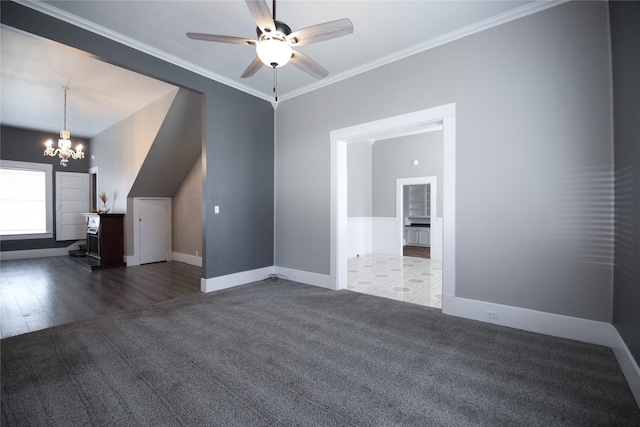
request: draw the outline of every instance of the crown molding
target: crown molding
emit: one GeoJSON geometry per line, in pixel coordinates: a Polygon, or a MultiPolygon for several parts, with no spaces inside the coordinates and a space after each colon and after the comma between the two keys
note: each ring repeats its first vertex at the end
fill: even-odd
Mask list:
{"type": "Polygon", "coordinates": [[[271,97],[261,92],[247,86],[238,83],[224,76],[212,72],[190,62],[185,61],[179,58],[141,42],[62,10],[43,2],[39,0],[13,0],[17,3],[60,20],[81,28],[142,52],[210,79],[234,88],[241,91],[265,100],[271,101],[271,97]]]}
{"type": "MultiPolygon", "coordinates": [[[[471,35],[565,3],[571,0],[538,0],[533,2],[423,42],[419,44],[349,70],[326,78],[314,83],[278,96],[279,103],[366,72],[471,35]]],[[[274,100],[267,94],[246,86],[226,77],[210,71],[104,27],[96,24],[74,15],[61,10],[39,0],[15,0],[17,3],[107,38],[210,79],[270,102],[274,100]]]]}
{"type": "Polygon", "coordinates": [[[431,39],[406,49],[394,53],[339,74],[329,77],[317,82],[279,96],[279,101],[284,101],[352,77],[417,54],[443,45],[480,32],[559,5],[571,0],[538,0],[533,2],[494,16],[459,29],[431,39]]]}

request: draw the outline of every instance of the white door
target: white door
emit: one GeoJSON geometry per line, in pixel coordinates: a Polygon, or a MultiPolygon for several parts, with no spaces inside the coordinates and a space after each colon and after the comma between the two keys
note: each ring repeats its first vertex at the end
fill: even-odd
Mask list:
{"type": "Polygon", "coordinates": [[[89,174],[84,173],[56,172],[56,240],[58,241],[86,239],[86,219],[82,214],[88,212],[90,203],[89,194],[89,174]]]}
{"type": "Polygon", "coordinates": [[[167,254],[169,250],[170,220],[170,202],[166,199],[138,199],[138,206],[140,238],[140,248],[141,264],[165,261],[168,259],[167,254]]]}

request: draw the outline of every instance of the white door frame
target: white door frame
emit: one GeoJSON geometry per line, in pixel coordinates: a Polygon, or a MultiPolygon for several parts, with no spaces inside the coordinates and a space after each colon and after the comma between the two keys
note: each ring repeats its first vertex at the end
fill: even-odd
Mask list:
{"type": "Polygon", "coordinates": [[[437,176],[428,176],[430,177],[396,178],[396,217],[399,234],[400,239],[396,242],[397,246],[396,254],[401,257],[403,255],[404,233],[404,200],[403,187],[409,185],[431,185],[430,196],[430,210],[429,214],[431,219],[435,220],[437,211],[436,206],[437,200],[436,196],[437,192],[437,176]]]}
{"type": "Polygon", "coordinates": [[[90,197],[94,198],[90,202],[90,209],[94,202],[96,207],[98,210],[100,207],[97,201],[98,199],[98,192],[99,184],[98,165],[93,167],[89,168],[90,190],[89,188],[90,193],[90,197]],[[96,177],[96,183],[95,188],[92,188],[92,177],[94,174],[96,177]]]}
{"type": "Polygon", "coordinates": [[[455,171],[456,135],[456,107],[454,103],[436,107],[353,126],[336,130],[330,132],[331,183],[330,204],[330,285],[335,290],[347,288],[347,257],[348,249],[347,226],[347,143],[368,139],[380,139],[378,135],[394,133],[399,136],[423,132],[436,122],[442,121],[444,157],[443,184],[443,311],[446,298],[455,296],[455,234],[456,228],[455,203],[456,175],[455,171]]]}

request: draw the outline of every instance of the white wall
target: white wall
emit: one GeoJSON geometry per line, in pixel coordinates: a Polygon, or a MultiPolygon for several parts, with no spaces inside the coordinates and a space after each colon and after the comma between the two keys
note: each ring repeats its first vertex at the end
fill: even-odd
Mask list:
{"type": "MultiPolygon", "coordinates": [[[[108,198],[107,207],[114,213],[122,213],[133,212],[127,209],[128,205],[127,197],[139,171],[154,140],[178,91],[178,87],[176,89],[102,132],[91,139],[91,167],[98,167],[98,193],[105,191],[108,198]]],[[[131,255],[133,251],[133,233],[131,219],[125,216],[125,255],[131,255]]]]}
{"type": "Polygon", "coordinates": [[[611,255],[612,233],[612,196],[608,184],[612,171],[612,144],[610,66],[607,4],[603,2],[569,2],[530,16],[478,33],[281,103],[276,112],[278,124],[276,139],[276,265],[322,275],[330,275],[330,131],[380,119],[455,102],[457,130],[456,180],[456,296],[471,299],[606,322],[611,321],[612,275],[611,255]],[[602,237],[595,241],[588,239],[596,233],[602,237]],[[299,126],[299,117],[305,117],[305,126],[299,126]],[[598,216],[594,219],[592,207],[598,208],[598,216]]]}
{"type": "Polygon", "coordinates": [[[178,88],[150,104],[118,123],[103,131],[91,139],[91,153],[92,157],[90,167],[98,167],[98,193],[105,191],[109,199],[107,204],[111,212],[120,213],[126,212],[126,198],[151,146],[178,91],[178,88]]]}

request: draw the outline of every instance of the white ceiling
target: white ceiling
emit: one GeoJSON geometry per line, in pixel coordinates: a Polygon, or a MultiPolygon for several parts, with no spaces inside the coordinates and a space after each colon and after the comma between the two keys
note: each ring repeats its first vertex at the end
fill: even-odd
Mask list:
{"type": "Polygon", "coordinates": [[[42,38],[2,28],[0,29],[1,45],[0,81],[1,85],[0,117],[3,125],[32,129],[56,133],[63,129],[64,119],[64,86],[70,87],[67,93],[67,128],[73,137],[90,138],[176,88],[171,85],[155,80],[96,59],[82,52],[42,38]]]}
{"type": "MultiPolygon", "coordinates": [[[[321,64],[331,73],[324,80],[317,80],[290,64],[278,69],[278,95],[280,101],[479,31],[555,5],[560,2],[504,0],[496,1],[399,1],[345,1],[277,0],[276,18],[290,25],[293,31],[309,26],[346,17],[352,21],[355,33],[340,38],[295,48],[321,64]]],[[[241,79],[240,75],[256,56],[254,47],[192,40],[185,36],[186,31],[255,38],[255,24],[244,1],[86,1],[20,1],[23,4],[143,51],[266,100],[273,100],[273,70],[263,66],[253,77],[241,79]]],[[[68,98],[68,127],[73,135],[90,137],[171,90],[171,86],[118,68],[49,41],[2,29],[2,123],[29,128],[21,120],[48,126],[45,130],[58,131],[62,125],[62,85],[71,86],[68,98]]]]}

